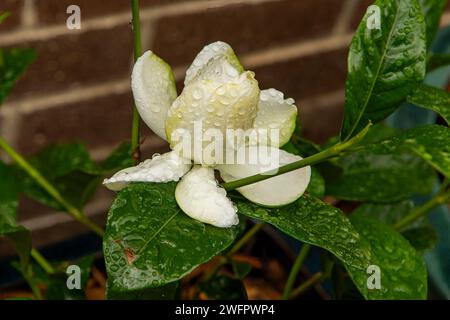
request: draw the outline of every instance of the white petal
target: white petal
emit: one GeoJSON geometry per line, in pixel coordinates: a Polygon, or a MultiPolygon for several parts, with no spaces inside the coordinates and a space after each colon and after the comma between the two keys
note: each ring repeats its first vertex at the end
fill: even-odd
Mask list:
{"type": "Polygon", "coordinates": [[[192,64],[188,69],[186,73],[185,82],[184,81],[185,86],[189,85],[198,75],[203,68],[210,62],[210,60],[221,56],[226,58],[230,64],[238,74],[242,73],[244,70],[230,45],[224,42],[218,41],[206,46],[201,50],[194,60],[192,64]]]}
{"type": "Polygon", "coordinates": [[[257,115],[254,124],[254,129],[260,130],[265,128],[268,132],[263,136],[258,136],[258,141],[251,141],[251,144],[265,144],[274,147],[280,147],[287,143],[290,139],[295,129],[297,117],[297,108],[294,103],[294,99],[284,99],[284,94],[276,89],[269,89],[260,91],[260,97],[257,115]],[[276,139],[271,139],[271,132],[274,134],[276,139]]]}
{"type": "Polygon", "coordinates": [[[192,170],[181,179],[176,188],[175,194],[177,202],[181,209],[188,215],[194,219],[219,227],[230,227],[239,223],[237,213],[237,209],[231,201],[226,196],[226,191],[217,184],[214,175],[214,170],[210,168],[198,166],[194,166],[192,170]]]}
{"type": "Polygon", "coordinates": [[[105,179],[103,183],[107,188],[114,191],[118,191],[124,188],[131,182],[162,182],[177,181],[191,169],[191,161],[182,158],[172,151],[164,154],[163,155],[155,154],[152,159],[148,159],[136,166],[127,168],[117,172],[114,176],[109,179],[105,179]]]}
{"type": "MultiPolygon", "coordinates": [[[[237,189],[244,197],[253,202],[262,205],[271,207],[282,206],[293,202],[302,196],[308,185],[310,180],[311,170],[309,166],[243,187],[237,189]]],[[[232,164],[220,165],[216,167],[219,170],[224,181],[228,182],[272,170],[282,166],[302,159],[301,157],[289,153],[285,151],[264,146],[251,146],[243,149],[247,157],[246,164],[232,164]],[[256,159],[256,161],[251,162],[247,159],[256,159]]]]}
{"type": "Polygon", "coordinates": [[[146,51],[135,63],[132,74],[132,89],[136,106],[139,113],[144,122],[148,125],[153,132],[162,138],[166,140],[165,129],[165,122],[168,110],[177,96],[175,82],[172,71],[169,65],[160,58],[150,51],[146,51]]]}

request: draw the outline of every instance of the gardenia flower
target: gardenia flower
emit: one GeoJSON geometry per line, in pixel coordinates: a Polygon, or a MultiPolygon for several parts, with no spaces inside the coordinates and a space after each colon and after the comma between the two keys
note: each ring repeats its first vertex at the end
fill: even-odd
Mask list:
{"type": "MultiPolygon", "coordinates": [[[[172,71],[169,65],[149,50],[136,61],[132,75],[132,89],[136,105],[142,119],[157,135],[169,142],[172,151],[161,155],[157,154],[136,166],[121,170],[109,179],[105,179],[104,183],[110,190],[119,191],[131,182],[160,182],[179,181],[175,191],[176,200],[181,209],[192,218],[219,227],[229,227],[238,224],[237,208],[227,196],[225,191],[216,181],[214,168],[219,171],[222,179],[227,182],[275,169],[303,158],[278,149],[288,142],[295,129],[297,110],[293,99],[284,99],[283,93],[274,89],[260,90],[252,72],[244,70],[230,46],[223,42],[215,42],[205,47],[197,56],[187,71],[182,93],[178,96],[172,71]],[[230,135],[231,131],[245,134],[230,135]]],[[[310,166],[236,189],[247,199],[264,206],[281,206],[293,202],[303,194],[310,180],[310,166]]]]}

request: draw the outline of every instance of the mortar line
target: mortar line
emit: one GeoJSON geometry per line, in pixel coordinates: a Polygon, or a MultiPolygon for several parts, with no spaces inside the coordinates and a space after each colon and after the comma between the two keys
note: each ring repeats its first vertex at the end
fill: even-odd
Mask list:
{"type": "Polygon", "coordinates": [[[347,33],[350,29],[350,26],[353,15],[355,12],[358,0],[348,0],[346,1],[345,1],[341,10],[334,26],[332,30],[332,34],[338,35],[347,33]]]}
{"type": "MultiPolygon", "coordinates": [[[[43,110],[65,104],[88,100],[104,96],[108,94],[122,94],[130,90],[130,78],[124,78],[124,79],[92,86],[74,89],[60,92],[53,94],[27,98],[6,103],[0,111],[1,116],[17,112],[27,114],[39,110],[43,110]]],[[[258,51],[244,55],[241,60],[245,66],[249,69],[286,61],[299,58],[313,54],[330,51],[345,47],[350,42],[352,34],[342,36],[321,38],[306,42],[302,42],[266,50],[258,51]]],[[[174,69],[175,79],[179,80],[183,79],[187,66],[183,66],[174,69]]]]}
{"type": "MultiPolygon", "coordinates": [[[[81,29],[77,30],[68,30],[65,24],[44,26],[38,29],[28,29],[22,28],[12,32],[0,35],[0,43],[4,46],[10,46],[19,43],[34,41],[41,41],[63,35],[69,35],[85,33],[93,30],[106,29],[110,29],[120,25],[129,23],[131,16],[131,12],[125,11],[124,12],[114,13],[107,16],[92,18],[81,21],[81,29]]],[[[145,8],[141,10],[141,21],[166,17],[190,14],[200,12],[208,9],[230,7],[237,4],[254,5],[269,2],[284,1],[282,0],[248,0],[244,2],[243,0],[211,0],[207,1],[193,1],[182,3],[164,5],[145,8]]]]}

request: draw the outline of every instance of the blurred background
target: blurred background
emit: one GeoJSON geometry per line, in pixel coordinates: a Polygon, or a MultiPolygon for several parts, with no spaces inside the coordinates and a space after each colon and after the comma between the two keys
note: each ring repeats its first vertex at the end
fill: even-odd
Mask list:
{"type": "MultiPolygon", "coordinates": [[[[4,106],[0,110],[0,134],[20,152],[29,155],[52,143],[80,140],[87,144],[96,160],[104,159],[121,141],[129,139],[133,98],[130,91],[130,74],[133,62],[129,0],[94,1],[90,0],[0,0],[0,10],[10,11],[12,15],[0,26],[0,47],[31,47],[37,49],[37,59],[19,82],[4,106]],[[81,7],[81,30],[68,30],[66,26],[67,7],[73,3],[81,7]]],[[[347,49],[354,31],[371,1],[365,0],[141,0],[142,41],[144,50],[152,50],[173,66],[180,93],[186,68],[201,48],[211,42],[221,40],[230,43],[246,68],[254,71],[261,88],[276,88],[297,101],[304,136],[320,144],[339,131],[343,110],[347,49]]],[[[53,212],[27,199],[21,199],[19,217],[22,224],[33,231],[33,244],[38,247],[73,238],[87,232],[84,227],[72,221],[68,215],[53,212]]],[[[95,220],[103,224],[114,193],[101,189],[85,211],[95,220]]],[[[168,150],[166,144],[143,125],[142,130],[144,156],[168,150]]],[[[12,249],[2,241],[0,245],[1,255],[12,253],[12,249]]],[[[441,24],[450,25],[450,4],[441,24]]]]}

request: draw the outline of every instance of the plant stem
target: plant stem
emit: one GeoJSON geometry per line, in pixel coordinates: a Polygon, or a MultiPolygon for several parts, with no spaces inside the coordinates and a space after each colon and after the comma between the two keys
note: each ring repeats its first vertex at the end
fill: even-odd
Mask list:
{"type": "Polygon", "coordinates": [[[43,177],[42,174],[29,163],[19,154],[10,146],[7,143],[4,139],[0,137],[0,146],[24,171],[40,186],[62,206],[71,215],[79,222],[83,224],[102,237],[104,232],[100,227],[96,225],[90,220],[86,217],[84,213],[69,203],[50,182],[43,177]]]}
{"type": "MultiPolygon", "coordinates": [[[[132,20],[132,25],[134,48],[134,62],[141,56],[142,52],[141,40],[140,23],[139,4],[139,0],[131,0],[132,20]]],[[[140,158],[141,154],[140,149],[140,117],[135,104],[133,106],[132,126],[131,135],[131,140],[132,154],[133,160],[136,164],[140,162],[140,158]]]]}
{"type": "Polygon", "coordinates": [[[255,224],[250,230],[245,233],[243,237],[237,242],[235,244],[225,256],[222,256],[218,262],[211,270],[206,276],[205,279],[206,281],[212,278],[222,266],[224,266],[235,253],[240,249],[259,231],[265,226],[265,222],[262,222],[255,224]]]}
{"type": "Polygon", "coordinates": [[[431,199],[422,205],[418,207],[412,211],[406,216],[397,222],[393,227],[397,230],[401,230],[408,225],[427,215],[433,209],[450,201],[450,191],[446,191],[448,192],[439,193],[431,199]]]}
{"type": "Polygon", "coordinates": [[[260,230],[265,226],[265,222],[261,222],[256,224],[242,237],[240,239],[232,248],[227,254],[227,256],[231,256],[237,252],[240,249],[260,230]]]}
{"type": "Polygon", "coordinates": [[[311,248],[311,244],[304,244],[294,263],[293,267],[292,267],[288,277],[288,279],[285,286],[282,297],[283,300],[288,300],[291,295],[291,292],[301,267],[303,264],[311,248]]]}
{"type": "Polygon", "coordinates": [[[290,294],[290,299],[293,299],[305,292],[318,282],[322,280],[323,279],[323,275],[322,272],[316,272],[312,277],[307,280],[302,284],[294,290],[293,290],[291,296],[290,294]]]}
{"type": "Polygon", "coordinates": [[[36,249],[32,248],[31,253],[31,255],[34,259],[44,270],[47,274],[54,274],[55,272],[54,268],[51,265],[46,259],[46,258],[41,255],[36,249]]]}
{"type": "Polygon", "coordinates": [[[232,190],[264,180],[295,170],[308,166],[320,163],[339,156],[343,151],[355,145],[361,141],[367,133],[372,124],[368,124],[364,129],[351,139],[345,142],[339,143],[329,148],[311,156],[295,162],[282,166],[277,169],[275,175],[273,172],[276,170],[271,170],[267,172],[247,177],[237,180],[221,184],[228,191],[232,190]]]}

